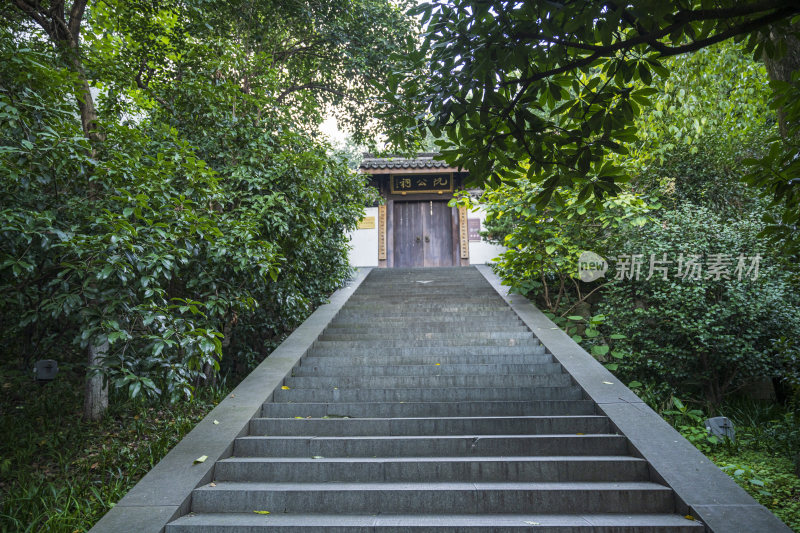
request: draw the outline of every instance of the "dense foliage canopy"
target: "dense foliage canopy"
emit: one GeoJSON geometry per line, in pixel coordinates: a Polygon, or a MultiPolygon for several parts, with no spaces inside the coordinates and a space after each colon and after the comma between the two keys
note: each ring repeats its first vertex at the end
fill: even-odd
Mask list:
{"type": "Polygon", "coordinates": [[[798,152],[800,42],[797,38],[799,6],[789,0],[708,2],[700,0],[636,0],[628,3],[594,2],[434,0],[420,4],[415,11],[425,23],[425,41],[417,52],[408,56],[404,68],[393,75],[386,90],[387,114],[397,117],[392,139],[396,144],[409,146],[409,132],[431,130],[438,138],[445,160],[469,170],[474,179],[487,184],[521,175],[542,187],[536,203],[541,207],[558,198],[564,187],[572,188],[580,201],[618,193],[630,176],[617,157],[627,155],[636,136],[635,119],[652,104],[656,81],[669,75],[664,58],[685,54],[730,39],[742,40],[747,53],[783,67],[773,69],[772,104],[783,112],[783,137],[774,139],[750,180],[783,209],[774,219],[774,233],[792,236],[794,245],[800,244],[798,203],[800,199],[798,175],[798,152]]]}
{"type": "Polygon", "coordinates": [[[621,378],[716,404],[754,379],[775,378],[784,386],[799,385],[797,336],[800,331],[800,302],[797,298],[796,268],[784,253],[757,236],[765,227],[764,218],[777,211],[744,181],[743,160],[761,157],[768,149],[765,141],[776,134],[777,115],[769,109],[770,88],[764,65],[748,56],[741,46],[725,43],[665,61],[671,75],[655,83],[651,103],[634,122],[636,138],[614,162],[632,178],[618,194],[599,203],[589,198],[581,200],[569,186],[556,189],[561,201],[540,208],[535,203],[543,188],[523,178],[508,181],[485,192],[489,236],[509,246],[495,267],[513,289],[532,296],[621,378]],[[578,279],[578,258],[587,249],[609,260],[610,268],[605,277],[587,284],[578,279]],[[680,272],[679,258],[695,256],[703,269],[716,257],[730,260],[725,276],[680,272]],[[760,256],[758,274],[748,273],[753,261],[746,259],[743,272],[736,273],[740,256],[750,258],[760,256]],[[630,267],[632,257],[639,255],[641,267],[630,267]]]}
{"type": "Polygon", "coordinates": [[[364,184],[315,132],[328,108],[363,139],[378,125],[365,119],[374,112],[374,83],[385,77],[390,65],[385,57],[407,44],[412,27],[398,4],[377,0],[276,1],[40,2],[17,0],[0,8],[0,296],[2,336],[12,341],[2,357],[28,368],[34,359],[55,358],[63,365],[84,364],[75,347],[88,348],[91,373],[86,416],[100,416],[104,403],[103,378],[125,394],[159,396],[169,400],[188,395],[204,380],[216,378],[221,364],[241,371],[261,359],[278,339],[301,320],[349,275],[345,230],[354,228],[370,196],[364,184]]]}

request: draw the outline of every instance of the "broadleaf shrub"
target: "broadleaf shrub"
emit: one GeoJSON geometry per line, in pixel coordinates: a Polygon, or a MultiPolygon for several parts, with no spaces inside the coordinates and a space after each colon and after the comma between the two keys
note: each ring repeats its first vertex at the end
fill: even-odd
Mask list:
{"type": "Polygon", "coordinates": [[[692,391],[713,404],[719,404],[725,397],[753,379],[779,377],[791,370],[783,366],[782,338],[796,338],[800,333],[800,301],[784,266],[766,251],[757,236],[763,225],[757,210],[737,220],[729,220],[709,208],[686,203],[674,210],[663,212],[658,222],[620,235],[620,254],[663,255],[673,262],[666,280],[659,273],[647,280],[648,266],[646,260],[641,278],[616,280],[607,286],[598,310],[608,317],[606,327],[627,336],[621,342],[630,355],[621,361],[619,371],[631,379],[666,382],[675,390],[692,391]],[[708,277],[704,271],[697,280],[693,276],[677,277],[676,266],[680,254],[700,256],[703,263],[713,254],[729,254],[733,260],[727,272],[730,279],[708,277]],[[748,270],[757,254],[761,256],[757,276],[754,271],[737,273],[738,257],[744,254],[748,270]]]}

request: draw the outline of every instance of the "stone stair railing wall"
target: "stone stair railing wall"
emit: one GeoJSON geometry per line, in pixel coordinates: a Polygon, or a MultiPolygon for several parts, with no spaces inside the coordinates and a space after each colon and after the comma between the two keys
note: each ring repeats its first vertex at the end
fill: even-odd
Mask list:
{"type": "Polygon", "coordinates": [[[436,531],[441,532],[472,531],[613,532],[790,531],[749,497],[610,374],[523,299],[505,294],[489,270],[472,268],[373,270],[355,290],[282,380],[273,383],[264,402],[192,490],[190,496],[165,521],[167,533],[231,533],[267,531],[374,532],[436,531]],[[730,516],[749,516],[746,522],[731,522],[730,516]]]}

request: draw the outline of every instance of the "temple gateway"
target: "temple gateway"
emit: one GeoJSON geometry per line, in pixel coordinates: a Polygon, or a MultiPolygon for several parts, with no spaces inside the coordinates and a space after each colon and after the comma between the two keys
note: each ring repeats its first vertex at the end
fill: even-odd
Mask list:
{"type": "Polygon", "coordinates": [[[487,263],[505,249],[481,240],[480,233],[485,215],[480,207],[474,212],[464,208],[449,207],[448,203],[456,191],[461,190],[467,173],[436,160],[433,153],[421,153],[414,159],[396,158],[376,158],[367,153],[358,171],[370,176],[370,184],[377,189],[383,200],[382,204],[368,207],[358,229],[351,233],[351,263],[355,266],[372,266],[393,268],[462,266],[487,263]]]}

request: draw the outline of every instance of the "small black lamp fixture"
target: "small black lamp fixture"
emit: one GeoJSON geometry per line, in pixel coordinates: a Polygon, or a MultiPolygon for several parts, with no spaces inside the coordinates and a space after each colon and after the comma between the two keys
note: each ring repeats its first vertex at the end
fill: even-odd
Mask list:
{"type": "Polygon", "coordinates": [[[58,365],[56,361],[51,359],[47,359],[43,360],[40,360],[35,363],[34,373],[36,382],[43,384],[54,380],[56,375],[58,372],[58,365]]]}

